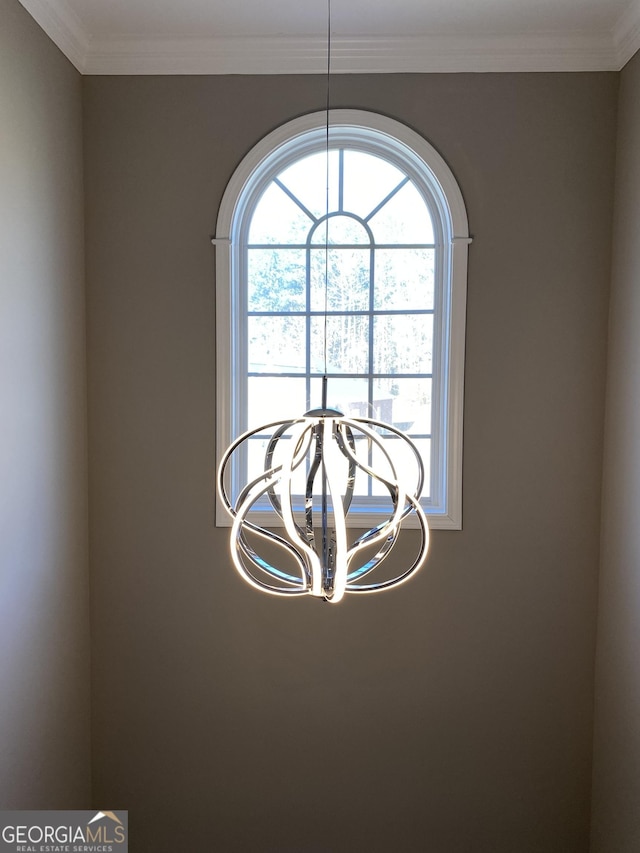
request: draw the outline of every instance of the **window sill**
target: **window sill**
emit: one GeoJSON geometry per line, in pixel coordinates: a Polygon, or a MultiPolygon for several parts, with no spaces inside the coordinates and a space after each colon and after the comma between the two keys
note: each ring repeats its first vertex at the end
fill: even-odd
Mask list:
{"type": "MultiPolygon", "coordinates": [[[[347,519],[347,528],[367,530],[380,523],[384,517],[382,513],[352,510],[347,519]]],[[[430,513],[426,508],[425,512],[430,530],[462,530],[461,519],[457,519],[447,513],[430,513]]],[[[279,529],[284,527],[282,520],[272,511],[267,510],[253,512],[250,517],[252,522],[266,528],[279,529]]],[[[221,504],[217,507],[216,522],[216,527],[224,528],[232,526],[232,519],[221,504]]],[[[419,529],[418,520],[412,513],[403,523],[403,529],[419,529]]]]}

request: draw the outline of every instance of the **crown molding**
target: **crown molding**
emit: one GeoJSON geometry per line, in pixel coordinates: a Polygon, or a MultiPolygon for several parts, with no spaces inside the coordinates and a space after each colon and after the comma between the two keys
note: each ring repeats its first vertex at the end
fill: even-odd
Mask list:
{"type": "MultiPolygon", "coordinates": [[[[447,36],[376,38],[369,37],[349,38],[336,36],[332,40],[332,69],[334,73],[468,72],[531,71],[577,71],[616,70],[617,54],[609,37],[539,35],[534,37],[457,37],[447,36]]],[[[326,72],[326,39],[322,37],[278,38],[266,38],[109,40],[95,41],[88,55],[84,73],[133,75],[158,74],[301,74],[326,72]]]]}
{"type": "Polygon", "coordinates": [[[91,39],[74,10],[63,0],[20,0],[21,4],[75,67],[79,72],[84,73],[85,65],[91,39]]]}
{"type": "Polygon", "coordinates": [[[616,23],[613,33],[614,44],[616,48],[618,63],[618,68],[621,69],[634,55],[640,48],[640,0],[633,0],[616,23]]]}
{"type": "MultiPolygon", "coordinates": [[[[335,36],[332,40],[332,69],[334,73],[566,72],[620,70],[640,47],[640,0],[633,0],[611,32],[598,35],[572,34],[541,34],[530,36],[409,36],[384,38],[335,36]]],[[[65,0],[19,0],[25,8],[81,73],[89,75],[294,74],[326,73],[326,37],[178,38],[94,38],[65,0]]]]}

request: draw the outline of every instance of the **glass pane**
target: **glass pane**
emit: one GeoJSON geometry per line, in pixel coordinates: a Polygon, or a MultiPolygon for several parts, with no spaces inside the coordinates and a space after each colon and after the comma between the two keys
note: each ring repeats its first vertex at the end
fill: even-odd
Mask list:
{"type": "Polygon", "coordinates": [[[393,165],[379,157],[358,151],[344,151],[344,210],[355,213],[363,218],[367,217],[375,208],[405,177],[403,173],[393,165]]]}
{"type": "MultiPolygon", "coordinates": [[[[308,156],[298,161],[286,169],[279,175],[279,179],[308,210],[317,218],[325,215],[327,211],[327,187],[326,152],[322,151],[308,156]]],[[[331,150],[329,154],[329,211],[339,209],[339,171],[338,150],[331,150]]]]}
{"type": "Polygon", "coordinates": [[[432,364],[433,315],[382,315],[374,318],[374,372],[394,374],[410,373],[431,374],[432,364]]]}
{"type": "MultiPolygon", "coordinates": [[[[384,446],[392,460],[398,479],[408,491],[414,492],[417,487],[417,470],[415,456],[407,443],[400,439],[386,438],[384,446]]],[[[413,442],[417,448],[423,463],[425,480],[421,495],[423,497],[429,497],[430,465],[430,439],[421,439],[413,442]]],[[[373,469],[386,477],[391,477],[389,465],[379,447],[373,447],[373,469]]],[[[375,481],[372,487],[372,495],[389,495],[388,489],[375,481]]]]}
{"type": "Polygon", "coordinates": [[[372,229],[376,243],[404,244],[409,243],[417,243],[428,244],[434,242],[433,226],[430,214],[423,198],[413,184],[409,182],[384,205],[381,209],[368,223],[372,229]]]}
{"type": "Polygon", "coordinates": [[[390,424],[403,432],[427,434],[431,433],[431,402],[432,380],[427,378],[395,379],[376,379],[373,384],[373,418],[390,424]]]}
{"type": "MultiPolygon", "coordinates": [[[[327,402],[329,407],[339,410],[347,417],[367,417],[369,409],[368,402],[368,379],[350,378],[333,378],[328,379],[327,392],[327,402]]],[[[311,406],[320,406],[321,396],[321,379],[315,377],[311,382],[311,406]]]]}
{"type": "MultiPolygon", "coordinates": [[[[401,378],[375,379],[372,384],[372,399],[369,403],[369,381],[364,378],[332,378],[328,379],[327,394],[328,407],[341,411],[346,417],[365,418],[387,422],[404,432],[415,434],[431,434],[431,404],[432,382],[431,378],[401,378]]],[[[321,399],[321,378],[312,378],[311,383],[311,407],[319,407],[321,399]]]]}
{"type": "MultiPolygon", "coordinates": [[[[357,316],[328,316],[326,326],[327,356],[327,372],[332,373],[367,373],[369,369],[368,358],[369,317],[357,316]]],[[[318,373],[324,372],[324,348],[325,328],[324,317],[311,317],[311,361],[312,371],[318,373]]]]}
{"type": "Polygon", "coordinates": [[[319,223],[312,235],[311,240],[312,245],[324,245],[326,241],[330,244],[362,244],[371,245],[370,235],[362,223],[350,216],[340,215],[333,215],[319,223]]]}
{"type": "Polygon", "coordinates": [[[375,252],[375,270],[374,309],[397,309],[434,310],[434,249],[420,250],[399,248],[386,250],[380,249],[375,252]]]}
{"type": "Polygon", "coordinates": [[[248,429],[258,427],[274,421],[299,417],[307,410],[306,401],[306,382],[304,378],[278,377],[248,377],[248,429]]]}
{"type": "Polygon", "coordinates": [[[292,243],[305,244],[313,222],[293,200],[275,183],[271,183],[261,197],[252,216],[249,233],[249,243],[292,243]]]}
{"type": "Polygon", "coordinates": [[[306,251],[298,249],[248,249],[248,311],[305,311],[306,269],[306,251]]]}
{"type": "Polygon", "coordinates": [[[311,310],[324,312],[325,302],[325,270],[328,274],[327,285],[327,310],[340,311],[368,310],[369,302],[370,269],[371,253],[369,249],[329,249],[326,265],[324,248],[310,251],[311,281],[311,310]]]}
{"type": "Polygon", "coordinates": [[[305,317],[267,317],[248,317],[248,368],[250,372],[264,373],[269,372],[284,373],[305,371],[305,317]]]}

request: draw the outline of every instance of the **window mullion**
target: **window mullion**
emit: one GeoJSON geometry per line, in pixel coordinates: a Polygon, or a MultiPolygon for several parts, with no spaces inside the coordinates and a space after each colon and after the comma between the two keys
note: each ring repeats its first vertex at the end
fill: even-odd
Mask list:
{"type": "MultiPolygon", "coordinates": [[[[373,242],[370,247],[369,296],[369,317],[368,340],[369,351],[368,354],[368,395],[369,417],[374,417],[374,412],[373,406],[374,398],[373,382],[374,364],[374,316],[375,294],[375,245],[373,242]]],[[[373,468],[373,446],[371,440],[368,440],[368,465],[373,468]]],[[[372,479],[368,477],[368,496],[372,497],[372,479]]]]}
{"type": "Polygon", "coordinates": [[[367,222],[375,216],[410,180],[409,176],[405,176],[405,178],[366,216],[364,221],[367,222]]]}
{"type": "Polygon", "coordinates": [[[307,243],[306,258],[305,293],[305,378],[306,404],[306,410],[312,409],[311,394],[311,252],[309,243],[307,243]]]}

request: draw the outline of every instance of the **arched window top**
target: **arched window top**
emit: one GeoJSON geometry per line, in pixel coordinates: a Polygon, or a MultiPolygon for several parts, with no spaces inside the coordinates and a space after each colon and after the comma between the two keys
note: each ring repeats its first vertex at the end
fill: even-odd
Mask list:
{"type": "MultiPolygon", "coordinates": [[[[455,178],[439,153],[413,130],[390,118],[358,110],[331,110],[327,151],[327,112],[305,115],[274,130],[249,152],[231,177],[220,207],[216,231],[217,379],[217,443],[219,455],[248,426],[299,414],[316,404],[323,367],[320,340],[324,336],[332,404],[356,416],[376,416],[406,431],[420,450],[429,479],[422,503],[432,527],[461,528],[462,420],[468,229],[465,205],[455,178]]],[[[371,490],[359,495],[362,524],[376,523],[377,497],[371,490]]],[[[261,451],[258,438],[237,465],[248,467],[261,451]]],[[[227,524],[227,514],[220,510],[217,523],[227,524]]],[[[232,475],[241,482],[246,473],[238,468],[232,475]]]]}
{"type": "MultiPolygon", "coordinates": [[[[387,163],[387,174],[378,178],[384,186],[391,185],[398,174],[407,174],[414,184],[427,190],[444,233],[437,235],[439,240],[468,240],[468,221],[462,194],[455,178],[445,161],[432,145],[409,127],[391,118],[362,110],[331,110],[329,116],[329,143],[331,149],[346,148],[353,151],[377,155],[387,163]]],[[[226,189],[220,206],[215,239],[232,239],[232,229],[245,219],[248,207],[254,204],[275,177],[283,173],[293,182],[297,165],[291,159],[300,160],[307,156],[316,156],[317,162],[315,187],[309,188],[309,195],[316,197],[315,215],[322,215],[325,211],[326,170],[324,164],[327,116],[325,111],[304,115],[277,128],[256,144],[240,163],[226,189]]],[[[354,169],[359,164],[354,157],[354,169]]]]}

